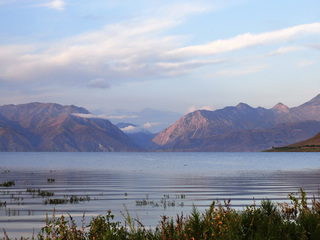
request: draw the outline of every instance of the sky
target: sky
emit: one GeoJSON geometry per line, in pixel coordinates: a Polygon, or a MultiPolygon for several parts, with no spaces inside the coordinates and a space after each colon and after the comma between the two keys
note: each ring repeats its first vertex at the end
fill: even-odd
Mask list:
{"type": "Polygon", "coordinates": [[[149,109],[184,114],[199,109],[214,110],[244,102],[253,107],[271,108],[280,101],[290,107],[295,107],[311,99],[320,93],[320,7],[319,0],[199,0],[195,1],[183,0],[155,0],[117,1],[95,0],[0,0],[0,105],[34,102],[53,102],[65,105],[73,104],[87,109],[92,113],[106,116],[120,112],[137,112],[149,109]]]}

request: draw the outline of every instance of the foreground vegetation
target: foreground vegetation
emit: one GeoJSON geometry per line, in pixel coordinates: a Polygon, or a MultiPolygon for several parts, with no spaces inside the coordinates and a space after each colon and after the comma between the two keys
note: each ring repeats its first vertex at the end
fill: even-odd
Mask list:
{"type": "MultiPolygon", "coordinates": [[[[320,201],[314,197],[308,207],[306,193],[300,188],[298,195],[289,194],[290,204],[286,203],[274,203],[268,200],[263,200],[260,206],[253,205],[247,207],[241,211],[237,211],[231,208],[230,200],[224,202],[224,204],[213,202],[210,207],[205,212],[201,213],[194,207],[189,216],[178,215],[174,218],[162,217],[155,229],[148,229],[137,219],[131,218],[127,209],[123,215],[125,220],[123,225],[118,221],[114,221],[114,217],[110,210],[106,216],[100,216],[93,217],[89,225],[85,226],[84,219],[81,227],[78,227],[70,214],[68,217],[63,216],[57,217],[55,215],[50,219],[47,217],[45,226],[41,230],[34,239],[48,240],[53,239],[148,239],[226,239],[234,240],[247,239],[319,239],[320,233],[320,201]]],[[[4,229],[4,237],[1,239],[10,239],[4,229]]]]}

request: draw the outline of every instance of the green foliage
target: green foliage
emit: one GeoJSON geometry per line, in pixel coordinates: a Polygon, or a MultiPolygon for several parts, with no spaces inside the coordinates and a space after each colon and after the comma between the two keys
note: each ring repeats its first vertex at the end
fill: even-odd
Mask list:
{"type": "Polygon", "coordinates": [[[53,217],[50,221],[47,214],[45,227],[42,228],[40,233],[38,235],[38,239],[41,240],[46,240],[57,239],[55,240],[72,239],[78,240],[86,239],[85,229],[84,224],[84,215],[83,218],[83,224],[81,228],[79,229],[71,215],[69,215],[69,219],[68,219],[63,215],[60,217],[56,218],[54,212],[53,217]]]}
{"type": "Polygon", "coordinates": [[[15,186],[15,181],[9,181],[5,182],[1,184],[0,183],[0,187],[8,187],[15,186]]]}
{"type": "MultiPolygon", "coordinates": [[[[47,217],[45,226],[38,235],[38,239],[44,240],[55,239],[86,239],[137,240],[143,239],[148,240],[181,240],[185,239],[192,240],[216,239],[227,240],[245,240],[262,239],[274,240],[278,239],[291,240],[312,240],[319,239],[320,233],[320,201],[314,197],[309,208],[306,193],[300,188],[298,194],[289,194],[290,204],[285,202],[276,204],[267,199],[262,201],[260,206],[254,204],[245,208],[241,211],[236,211],[231,208],[230,200],[224,202],[224,205],[219,202],[213,202],[208,210],[201,214],[194,205],[189,216],[177,215],[175,219],[164,216],[154,230],[148,229],[137,219],[132,219],[126,206],[123,214],[125,221],[123,226],[120,221],[114,221],[114,217],[109,209],[107,216],[98,215],[92,218],[89,225],[85,226],[83,216],[82,227],[77,226],[71,216],[67,218],[63,216],[57,218],[54,213],[52,220],[47,217]]],[[[5,232],[5,239],[9,239],[5,232]]]]}
{"type": "Polygon", "coordinates": [[[96,216],[98,217],[93,217],[90,223],[87,227],[89,227],[89,230],[87,234],[88,239],[102,239],[100,240],[109,239],[126,239],[127,232],[126,232],[124,227],[120,225],[122,223],[120,222],[113,222],[115,216],[111,214],[111,210],[109,210],[108,213],[105,217],[101,215],[96,216]]]}

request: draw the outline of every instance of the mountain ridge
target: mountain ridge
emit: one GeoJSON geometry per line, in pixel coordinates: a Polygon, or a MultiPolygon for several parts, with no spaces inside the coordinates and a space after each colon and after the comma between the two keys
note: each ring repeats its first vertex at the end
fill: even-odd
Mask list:
{"type": "Polygon", "coordinates": [[[43,103],[35,102],[15,105],[11,104],[0,106],[0,151],[99,151],[103,152],[112,151],[248,151],[259,151],[273,147],[281,147],[308,139],[320,132],[320,94],[311,100],[296,107],[291,108],[280,102],[269,109],[260,107],[254,108],[242,102],[235,106],[228,106],[214,111],[198,110],[183,116],[164,130],[157,134],[146,131],[129,132],[129,130],[140,127],[131,123],[119,123],[117,127],[108,120],[96,117],[84,108],[71,105],[64,106],[56,103],[43,103]],[[128,130],[124,133],[119,127],[128,130]]]}
{"type": "MultiPolygon", "coordinates": [[[[248,131],[266,129],[270,129],[278,124],[285,123],[297,123],[303,121],[311,120],[320,121],[320,94],[314,98],[307,102],[295,108],[289,108],[282,103],[278,103],[272,109],[267,109],[260,107],[254,108],[244,103],[240,103],[234,107],[230,106],[213,111],[203,110],[198,110],[182,117],[172,125],[158,134],[152,141],[157,144],[159,149],[172,151],[179,146],[184,145],[184,148],[175,149],[181,151],[190,151],[191,148],[195,151],[205,151],[206,149],[200,146],[196,149],[195,146],[207,138],[218,138],[220,135],[222,143],[225,135],[242,131],[248,131]]],[[[312,137],[309,135],[315,132],[310,132],[304,137],[312,137]]],[[[255,149],[253,146],[249,151],[255,149]]],[[[293,142],[298,139],[291,139],[293,142]]],[[[212,151],[215,150],[212,146],[212,151]]]]}
{"type": "Polygon", "coordinates": [[[54,103],[42,103],[36,102],[17,105],[12,104],[8,105],[0,106],[0,114],[1,118],[0,127],[1,151],[141,151],[141,148],[130,138],[108,120],[103,119],[83,118],[73,114],[91,114],[88,110],[72,105],[64,106],[54,103]]]}

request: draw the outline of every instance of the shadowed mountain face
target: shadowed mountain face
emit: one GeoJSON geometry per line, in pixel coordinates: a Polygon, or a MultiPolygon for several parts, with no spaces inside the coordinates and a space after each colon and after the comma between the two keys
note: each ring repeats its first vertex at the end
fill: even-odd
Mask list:
{"type": "Polygon", "coordinates": [[[268,152],[320,152],[320,133],[319,133],[314,136],[306,140],[302,141],[292,144],[280,147],[273,148],[265,150],[268,152]]]}
{"type": "Polygon", "coordinates": [[[275,145],[280,146],[288,143],[293,143],[311,137],[320,131],[318,124],[313,121],[304,121],[307,120],[320,120],[320,94],[316,97],[303,105],[291,109],[280,102],[271,109],[257,108],[253,108],[246,104],[241,103],[234,107],[226,107],[222,109],[214,111],[199,110],[184,116],[168,128],[159,133],[153,140],[158,146],[160,150],[177,151],[259,151],[275,145]],[[305,132],[297,135],[291,133],[298,132],[305,132]],[[287,123],[295,123],[295,125],[291,125],[287,123]]]}
{"type": "Polygon", "coordinates": [[[292,111],[303,120],[315,120],[320,121],[320,94],[316,96],[316,97],[309,101],[297,107],[292,108],[292,111]]]}
{"type": "Polygon", "coordinates": [[[301,141],[316,134],[320,129],[320,122],[316,121],[302,121],[304,122],[290,123],[285,123],[279,124],[269,129],[260,129],[250,130],[234,131],[229,133],[216,135],[200,139],[186,139],[181,141],[175,145],[173,145],[171,149],[166,149],[169,151],[197,151],[220,152],[229,152],[260,151],[271,148],[291,144],[297,141],[301,141]]]}
{"type": "Polygon", "coordinates": [[[289,145],[288,147],[296,147],[313,146],[318,146],[319,148],[320,144],[320,132],[313,137],[303,141],[289,145]]]}
{"type": "Polygon", "coordinates": [[[141,150],[134,142],[133,140],[126,135],[108,120],[93,118],[82,118],[76,114],[91,114],[86,109],[73,106],[63,106],[58,104],[48,103],[30,103],[28,104],[0,106],[0,151],[90,151],[137,151],[141,150]]]}

